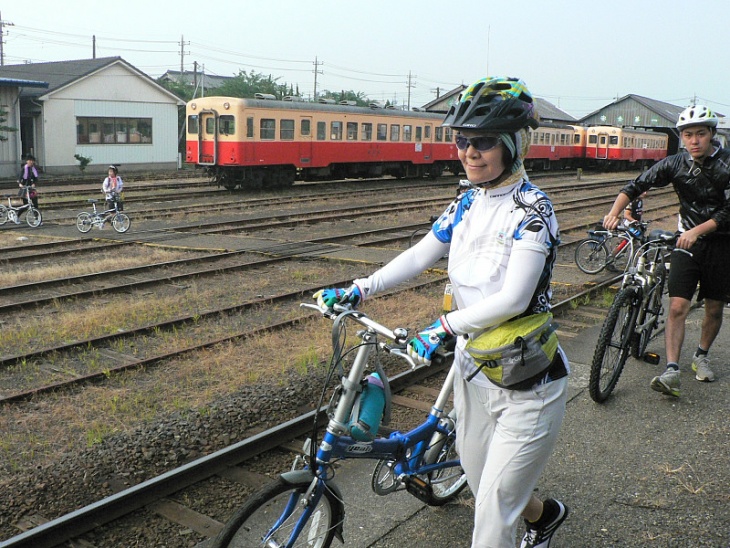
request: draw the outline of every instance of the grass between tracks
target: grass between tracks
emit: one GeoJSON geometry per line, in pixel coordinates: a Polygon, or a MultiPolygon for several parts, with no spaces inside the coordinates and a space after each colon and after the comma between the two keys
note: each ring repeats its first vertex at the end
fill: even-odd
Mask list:
{"type": "MultiPolygon", "coordinates": [[[[244,385],[266,379],[283,379],[282,372],[291,369],[304,376],[314,368],[323,368],[331,356],[331,321],[313,318],[294,328],[262,336],[255,336],[239,342],[222,344],[189,354],[140,373],[133,371],[111,376],[103,384],[47,395],[26,405],[6,406],[0,410],[0,464],[0,485],[15,471],[53,461],[62,454],[78,450],[100,442],[110,434],[132,431],[147,421],[160,420],[172,412],[198,411],[204,414],[212,402],[244,385]]],[[[414,328],[424,325],[439,313],[441,287],[426,291],[412,291],[391,298],[373,299],[363,308],[368,314],[387,325],[414,328]]],[[[265,319],[273,311],[262,308],[254,314],[265,319]]],[[[302,314],[297,307],[288,311],[289,317],[302,314]]]]}

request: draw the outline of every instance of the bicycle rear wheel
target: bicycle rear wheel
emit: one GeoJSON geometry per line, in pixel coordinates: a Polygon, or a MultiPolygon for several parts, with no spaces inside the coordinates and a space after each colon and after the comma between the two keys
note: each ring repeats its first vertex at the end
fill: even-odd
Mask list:
{"type": "Polygon", "coordinates": [[[122,233],[128,231],[131,225],[130,218],[126,214],[122,213],[118,213],[113,216],[112,221],[112,225],[115,231],[122,233]]]}
{"type": "Polygon", "coordinates": [[[604,402],[610,395],[617,383],[629,354],[629,347],[634,334],[639,305],[641,300],[635,288],[624,288],[617,293],[607,315],[599,335],[591,366],[589,385],[589,392],[592,399],[599,403],[604,402]]]}
{"type": "Polygon", "coordinates": [[[77,215],[76,221],[76,225],[78,230],[83,233],[87,233],[91,230],[93,225],[92,216],[86,212],[82,212],[77,215]]]}
{"type": "Polygon", "coordinates": [[[8,220],[8,210],[6,206],[2,205],[0,205],[0,225],[4,225],[8,220]]]}
{"type": "MultiPolygon", "coordinates": [[[[466,475],[461,466],[455,466],[437,470],[428,474],[428,480],[431,486],[432,492],[427,504],[434,506],[439,506],[445,504],[455,498],[467,485],[467,480],[466,475]]],[[[459,457],[456,451],[455,434],[451,433],[447,438],[438,454],[435,462],[445,462],[453,460],[458,460],[459,457]]]]}
{"type": "Polygon", "coordinates": [[[632,340],[631,349],[632,356],[639,359],[643,358],[645,352],[654,330],[658,327],[663,308],[662,300],[666,278],[666,268],[663,262],[657,262],[655,268],[656,283],[652,289],[648,300],[644,303],[638,314],[637,325],[642,326],[635,336],[632,340]],[[651,322],[643,326],[649,316],[653,316],[651,322]]]}
{"type": "MultiPolygon", "coordinates": [[[[292,484],[280,478],[275,482],[271,483],[247,499],[243,506],[231,517],[211,544],[211,548],[243,548],[269,546],[288,546],[289,538],[293,528],[303,511],[299,501],[310,485],[309,481],[292,484]],[[284,516],[287,506],[293,504],[293,509],[290,515],[272,531],[273,526],[284,516]],[[267,543],[262,541],[267,537],[267,543]]],[[[296,540],[291,546],[295,547],[328,548],[331,544],[337,528],[342,525],[341,504],[330,490],[325,490],[316,508],[296,540]]]]}
{"type": "Polygon", "coordinates": [[[604,242],[590,238],[582,241],[575,250],[575,261],[580,270],[587,274],[596,274],[604,268],[608,259],[608,251],[604,242]]]}
{"type": "Polygon", "coordinates": [[[26,221],[29,226],[34,228],[39,226],[42,222],[42,215],[40,211],[34,207],[30,207],[27,211],[26,216],[26,221]]]}

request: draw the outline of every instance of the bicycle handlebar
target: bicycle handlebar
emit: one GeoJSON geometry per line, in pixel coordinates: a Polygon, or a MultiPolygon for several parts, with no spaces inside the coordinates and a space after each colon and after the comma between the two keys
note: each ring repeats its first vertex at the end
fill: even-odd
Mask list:
{"type": "Polygon", "coordinates": [[[416,368],[418,364],[407,354],[406,345],[408,337],[408,330],[404,328],[396,328],[392,330],[388,327],[384,326],[372,319],[362,312],[354,310],[351,306],[344,306],[336,303],[331,309],[322,309],[317,305],[309,303],[300,303],[300,307],[315,310],[320,313],[325,317],[334,321],[344,313],[348,313],[348,318],[351,319],[365,327],[369,330],[395,343],[395,346],[389,345],[382,343],[379,346],[386,352],[407,361],[412,368],[416,368]]]}

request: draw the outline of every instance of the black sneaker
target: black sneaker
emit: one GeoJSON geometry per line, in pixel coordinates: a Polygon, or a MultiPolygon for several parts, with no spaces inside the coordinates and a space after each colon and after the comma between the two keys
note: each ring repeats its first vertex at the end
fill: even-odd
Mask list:
{"type": "Polygon", "coordinates": [[[546,525],[539,529],[533,529],[529,521],[525,520],[526,530],[521,543],[520,548],[549,548],[553,536],[558,528],[568,516],[569,510],[563,503],[554,499],[549,499],[556,504],[559,509],[558,513],[554,519],[546,525]]]}

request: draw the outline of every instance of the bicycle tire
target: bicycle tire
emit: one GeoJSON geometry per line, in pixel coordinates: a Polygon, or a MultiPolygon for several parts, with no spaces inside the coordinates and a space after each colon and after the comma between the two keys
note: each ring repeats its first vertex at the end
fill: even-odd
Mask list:
{"type": "Polygon", "coordinates": [[[635,288],[629,287],[620,290],[616,295],[601,329],[591,365],[589,384],[589,394],[596,403],[603,403],[610,395],[617,383],[630,352],[630,344],[634,334],[640,299],[635,288]]]}
{"type": "Polygon", "coordinates": [[[579,269],[586,274],[597,274],[606,267],[609,253],[604,242],[589,238],[583,240],[577,247],[575,251],[575,261],[579,269]]]}
{"type": "MultiPolygon", "coordinates": [[[[248,498],[244,504],[226,523],[224,527],[212,542],[211,548],[235,548],[261,547],[263,537],[273,526],[280,516],[291,495],[299,496],[309,488],[311,481],[291,483],[279,478],[274,482],[269,484],[248,498]]],[[[323,494],[317,507],[292,547],[329,548],[336,532],[336,527],[342,523],[341,506],[334,493],[328,489],[323,494]]],[[[288,533],[302,512],[302,506],[297,504],[293,513],[274,533],[266,546],[288,546],[288,533]]]]}
{"type": "Polygon", "coordinates": [[[4,225],[8,220],[8,209],[5,205],[0,205],[0,225],[4,225]]]}
{"type": "MultiPolygon", "coordinates": [[[[427,503],[432,506],[440,506],[445,504],[454,499],[467,486],[467,478],[462,466],[439,469],[427,475],[431,488],[431,494],[428,499],[427,503]]],[[[451,433],[446,439],[441,449],[438,453],[435,462],[444,462],[458,459],[458,454],[456,450],[455,433],[451,433]]],[[[428,461],[427,464],[433,464],[428,461]]]]}
{"type": "Polygon", "coordinates": [[[27,210],[26,217],[26,223],[31,227],[36,228],[42,224],[42,213],[37,208],[31,207],[27,210]]]}
{"type": "Polygon", "coordinates": [[[112,225],[115,231],[119,233],[124,233],[129,230],[131,224],[131,220],[126,214],[122,213],[116,213],[112,218],[112,225]]]}
{"type": "Polygon", "coordinates": [[[663,262],[657,262],[655,268],[655,276],[657,280],[647,301],[643,303],[637,318],[637,325],[641,325],[644,323],[647,313],[655,315],[655,319],[647,326],[638,332],[632,340],[631,353],[634,358],[642,359],[654,330],[658,327],[662,311],[662,300],[666,278],[666,268],[663,262]]]}
{"type": "Polygon", "coordinates": [[[77,215],[76,222],[76,226],[79,231],[83,233],[88,233],[92,229],[93,223],[91,214],[86,212],[82,212],[77,215]]]}

